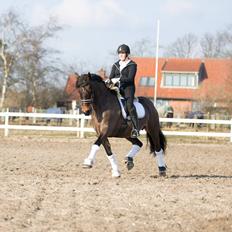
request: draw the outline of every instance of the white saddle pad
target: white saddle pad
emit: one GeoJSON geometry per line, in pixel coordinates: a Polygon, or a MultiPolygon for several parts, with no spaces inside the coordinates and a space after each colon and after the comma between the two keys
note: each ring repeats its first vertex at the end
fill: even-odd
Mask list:
{"type": "MultiPolygon", "coordinates": [[[[140,119],[145,117],[145,110],[142,104],[136,99],[134,101],[134,106],[135,106],[138,117],[140,119]]],[[[127,115],[122,103],[121,98],[118,98],[121,108],[123,118],[125,119],[129,119],[129,115],[127,115]]]]}

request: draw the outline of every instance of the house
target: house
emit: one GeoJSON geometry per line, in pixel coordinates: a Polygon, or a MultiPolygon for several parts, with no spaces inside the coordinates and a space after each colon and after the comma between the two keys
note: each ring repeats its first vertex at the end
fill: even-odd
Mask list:
{"type": "MultiPolygon", "coordinates": [[[[200,110],[201,105],[199,103],[200,100],[209,98],[213,98],[215,94],[219,95],[224,89],[229,77],[232,81],[232,59],[199,59],[165,58],[159,58],[158,63],[157,97],[157,107],[168,105],[173,107],[176,116],[183,116],[185,112],[200,110]]],[[[155,74],[155,66],[156,62],[155,58],[137,57],[133,57],[133,60],[137,63],[136,86],[136,96],[145,96],[153,100],[154,98],[155,74]]],[[[218,97],[214,99],[218,99],[218,97]]]]}
{"type": "MultiPolygon", "coordinates": [[[[173,58],[159,58],[158,61],[157,97],[157,107],[170,106],[174,109],[175,117],[184,117],[185,112],[201,110],[202,105],[201,102],[208,103],[210,99],[216,107],[219,104],[218,99],[222,99],[220,103],[222,106],[223,99],[223,95],[226,89],[232,100],[232,74],[232,59],[205,59],[173,58]]],[[[155,58],[143,57],[135,57],[131,58],[137,63],[137,72],[135,80],[136,88],[136,96],[144,96],[150,98],[153,102],[154,98],[155,76],[155,68],[156,62],[155,58]]],[[[79,98],[79,94],[75,87],[76,81],[76,75],[69,75],[65,90],[68,96],[67,100],[69,104],[74,106],[79,98]]],[[[106,73],[101,69],[98,73],[104,80],[106,77],[106,73]]]]}

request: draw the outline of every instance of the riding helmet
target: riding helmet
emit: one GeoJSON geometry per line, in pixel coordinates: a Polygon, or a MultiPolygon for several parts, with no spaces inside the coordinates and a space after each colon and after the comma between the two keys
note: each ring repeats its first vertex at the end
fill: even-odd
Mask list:
{"type": "Polygon", "coordinates": [[[118,54],[121,53],[131,54],[130,53],[130,49],[128,45],[124,44],[123,44],[119,46],[117,50],[118,54]]]}

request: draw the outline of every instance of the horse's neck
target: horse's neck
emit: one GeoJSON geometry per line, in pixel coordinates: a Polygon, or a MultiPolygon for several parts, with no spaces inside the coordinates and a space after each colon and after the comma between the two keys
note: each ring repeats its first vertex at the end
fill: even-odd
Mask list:
{"type": "Polygon", "coordinates": [[[101,110],[101,109],[106,107],[109,106],[109,107],[113,105],[112,104],[116,103],[116,98],[106,86],[105,86],[101,83],[97,83],[94,87],[94,109],[97,110],[101,110]]]}

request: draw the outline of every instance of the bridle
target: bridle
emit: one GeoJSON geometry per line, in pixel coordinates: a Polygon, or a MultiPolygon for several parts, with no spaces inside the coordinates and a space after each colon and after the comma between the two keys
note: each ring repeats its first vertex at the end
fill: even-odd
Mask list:
{"type": "Polygon", "coordinates": [[[92,104],[93,102],[93,98],[88,98],[90,99],[80,99],[81,103],[87,103],[92,104]]]}
{"type": "MultiPolygon", "coordinates": [[[[83,104],[87,103],[88,104],[92,104],[93,102],[93,93],[91,93],[91,98],[85,99],[80,99],[81,103],[83,104]]],[[[85,86],[82,86],[83,90],[84,88],[83,87],[85,86]]]]}

